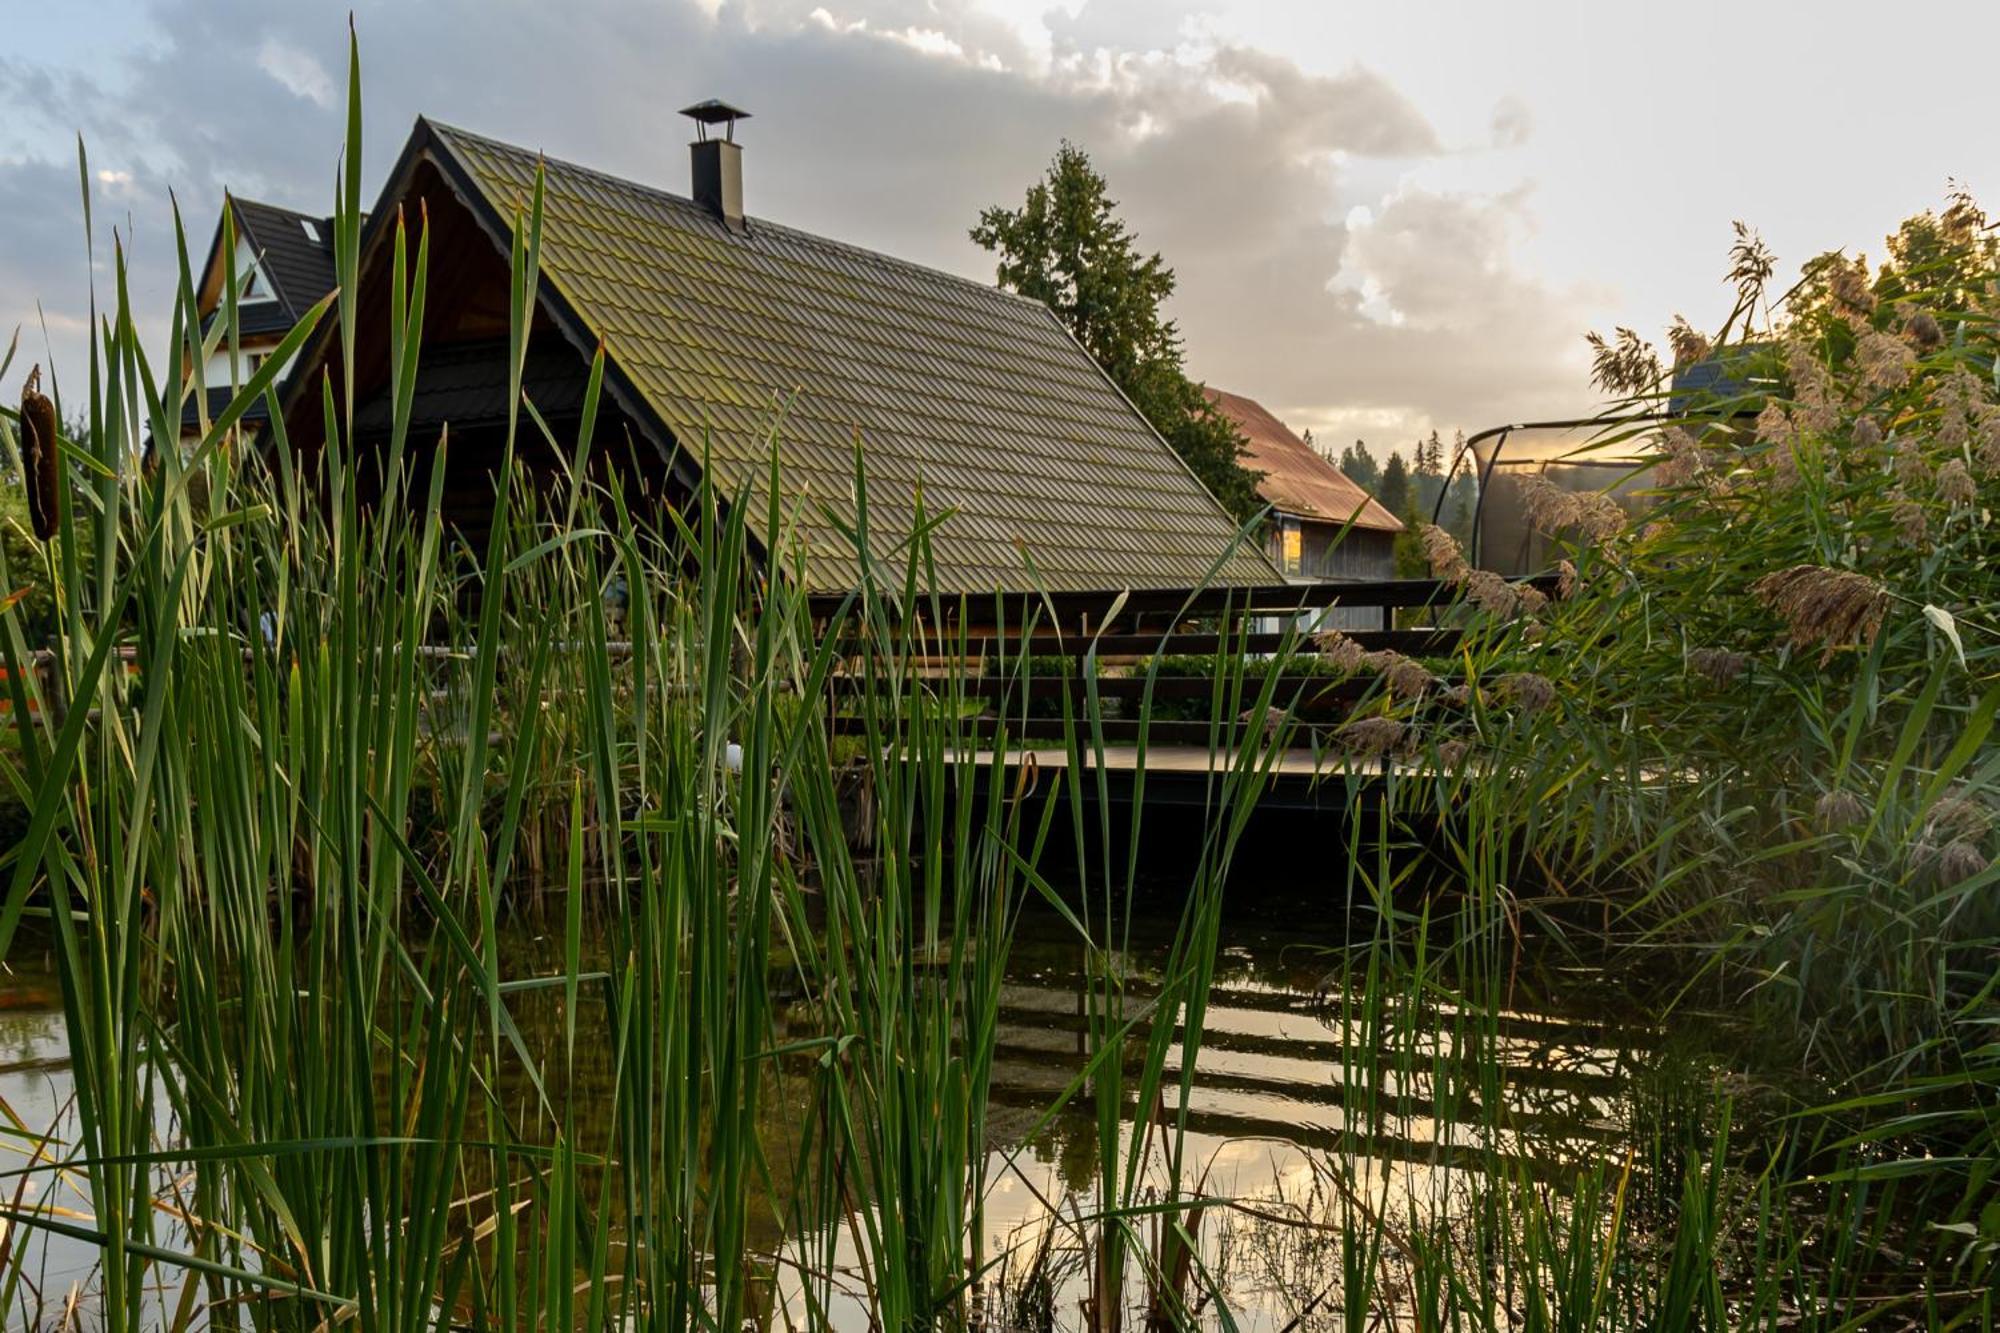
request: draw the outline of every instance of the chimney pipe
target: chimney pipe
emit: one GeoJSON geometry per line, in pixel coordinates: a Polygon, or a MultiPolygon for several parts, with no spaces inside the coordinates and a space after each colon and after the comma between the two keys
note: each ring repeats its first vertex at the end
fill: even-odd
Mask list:
{"type": "Polygon", "coordinates": [[[749,118],[749,113],[712,98],[680,112],[698,123],[698,139],[691,144],[691,197],[739,235],[746,230],[742,191],[742,149],[733,139],[736,121],[749,118]],[[710,129],[718,124],[723,127],[722,138],[710,138],[710,129]]]}

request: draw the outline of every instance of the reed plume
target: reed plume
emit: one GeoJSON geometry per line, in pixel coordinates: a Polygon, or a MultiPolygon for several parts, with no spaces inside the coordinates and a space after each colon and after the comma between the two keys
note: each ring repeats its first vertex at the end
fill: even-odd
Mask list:
{"type": "Polygon", "coordinates": [[[1887,608],[1887,593],[1876,581],[1856,572],[1802,563],[1759,578],[1750,588],[1757,600],[1785,621],[1791,643],[1798,647],[1822,646],[1822,665],[1841,647],[1871,642],[1880,627],[1887,608]]]}

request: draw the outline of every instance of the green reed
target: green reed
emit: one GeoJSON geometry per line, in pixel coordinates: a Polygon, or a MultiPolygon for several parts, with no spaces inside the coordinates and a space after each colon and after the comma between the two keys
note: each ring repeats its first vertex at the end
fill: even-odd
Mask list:
{"type": "MultiPolygon", "coordinates": [[[[600,351],[577,438],[548,438],[566,470],[537,489],[516,481],[520,432],[549,432],[519,387],[539,276],[540,188],[513,221],[509,420],[483,549],[465,549],[440,505],[449,433],[420,470],[407,449],[430,258],[426,223],[388,219],[391,431],[379,454],[352,437],[353,374],[318,385],[328,444],[310,455],[291,449],[273,386],[278,368],[328,321],[350,368],[362,321],[359,55],[334,230],[339,292],[309,314],[186,451],[173,447],[185,403],[206,414],[206,356],[237,339],[234,291],[209,330],[198,323],[185,244],[169,348],[155,362],[137,337],[119,255],[116,299],[90,363],[87,430],[65,443],[69,483],[58,536],[41,555],[62,614],[45,672],[13,611],[2,613],[18,752],[0,757],[9,784],[32,794],[29,836],[10,856],[1,945],[30,917],[53,936],[79,1095],[65,1165],[87,1176],[91,1218],[72,1221],[18,1202],[7,1218],[102,1250],[93,1316],[108,1326],[592,1326],[739,1327],[793,1292],[815,1324],[846,1302],[895,1327],[968,1324],[995,1256],[984,1255],[985,1109],[1001,980],[1022,895],[1055,895],[1039,861],[1059,801],[1028,805],[1008,785],[1008,725],[977,721],[959,682],[922,672],[948,608],[926,580],[925,526],[887,563],[860,512],[861,586],[834,616],[815,614],[793,553],[781,475],[705,480],[683,509],[636,516],[592,461],[600,351]],[[517,976],[499,949],[503,925],[536,895],[561,896],[561,965],[517,976]],[[562,1049],[532,1050],[513,1008],[560,997],[562,1049]],[[823,703],[840,688],[854,701],[851,783],[823,703]],[[576,1104],[579,1061],[609,1066],[609,1105],[576,1104]],[[977,751],[995,754],[995,778],[978,797],[951,784],[977,751]],[[272,405],[268,437],[252,450],[237,425],[256,401],[272,405]],[[847,814],[851,787],[869,798],[859,828],[847,814]],[[585,961],[586,913],[606,957],[585,961]]],[[[1258,782],[1249,757],[1221,779],[1170,997],[1157,1004],[1141,1096],[1156,1101],[1170,1033],[1197,1028],[1220,883],[1258,782]]],[[[1258,695],[1240,658],[1218,668],[1219,719],[1258,695]]],[[[1099,1068],[1121,1068],[1131,1020],[1106,1022],[1099,1068]]],[[[1114,1180],[1107,1217],[1139,1204],[1132,1170],[1114,1180]]],[[[1093,700],[1071,727],[1073,756],[1100,713],[1093,700]]],[[[1104,1100],[1113,1135],[1128,1109],[1115,1088],[1104,1100]]],[[[1026,688],[1026,659],[999,668],[1026,688]]]]}

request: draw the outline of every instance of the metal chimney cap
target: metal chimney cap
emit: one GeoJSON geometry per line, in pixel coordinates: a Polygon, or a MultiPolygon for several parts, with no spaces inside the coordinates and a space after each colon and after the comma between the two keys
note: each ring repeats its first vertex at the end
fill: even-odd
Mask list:
{"type": "Polygon", "coordinates": [[[733,141],[733,129],[736,121],[750,118],[751,113],[732,106],[718,99],[711,98],[682,109],[679,114],[694,120],[700,125],[702,138],[706,140],[708,127],[719,124],[724,125],[726,136],[733,141]]]}

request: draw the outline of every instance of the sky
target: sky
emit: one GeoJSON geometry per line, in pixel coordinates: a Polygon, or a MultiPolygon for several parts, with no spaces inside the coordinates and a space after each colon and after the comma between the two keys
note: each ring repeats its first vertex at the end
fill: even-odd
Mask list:
{"type": "MultiPolygon", "coordinates": [[[[1143,248],[1162,253],[1180,280],[1171,304],[1195,378],[1254,397],[1326,446],[1364,437],[1380,452],[1420,436],[1590,411],[1586,331],[1628,324],[1657,341],[1675,313],[1712,328],[1728,310],[1724,272],[1735,219],[1757,227],[1787,270],[1830,248],[1876,256],[1899,218],[1942,202],[1950,181],[2000,202],[1989,65],[2000,44],[2000,3],[1945,0],[1902,11],[1848,0],[1658,4],[1293,0],[429,0],[363,3],[352,9],[363,60],[366,187],[373,192],[419,113],[683,193],[688,173],[682,106],[715,95],[754,113],[742,127],[748,212],[987,281],[993,262],[966,235],[984,205],[1017,203],[1065,138],[1088,150],[1143,248]]],[[[96,281],[108,289],[112,230],[127,249],[142,326],[163,347],[175,275],[174,200],[200,263],[223,192],[328,212],[342,131],[348,8],[261,0],[6,1],[8,42],[0,60],[0,343],[18,325],[22,344],[4,394],[34,360],[81,380],[92,274],[84,243],[76,142],[86,144],[97,237],[96,281]]]]}

